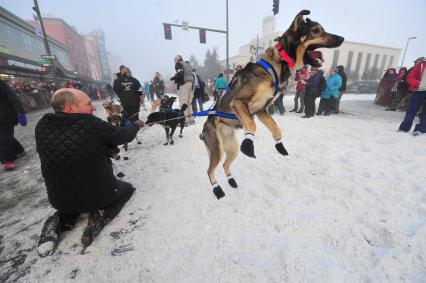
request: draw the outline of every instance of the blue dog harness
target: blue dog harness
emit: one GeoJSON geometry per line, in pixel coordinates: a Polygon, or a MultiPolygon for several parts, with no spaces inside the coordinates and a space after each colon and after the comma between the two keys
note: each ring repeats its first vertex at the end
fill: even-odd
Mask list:
{"type": "MultiPolygon", "coordinates": [[[[270,103],[272,102],[279,91],[279,84],[278,77],[275,70],[274,69],[268,62],[262,59],[255,63],[260,66],[268,72],[271,76],[273,80],[274,88],[275,89],[273,97],[268,102],[265,107],[269,107],[270,103]]],[[[219,111],[212,109],[217,103],[215,103],[211,106],[210,106],[208,110],[195,113],[192,114],[192,116],[205,116],[212,115],[229,119],[233,119],[236,120],[238,119],[236,115],[235,114],[227,113],[219,111]]],[[[223,98],[230,89],[234,81],[235,80],[231,80],[231,81],[221,97],[219,101],[219,103],[221,102],[223,98]]]]}

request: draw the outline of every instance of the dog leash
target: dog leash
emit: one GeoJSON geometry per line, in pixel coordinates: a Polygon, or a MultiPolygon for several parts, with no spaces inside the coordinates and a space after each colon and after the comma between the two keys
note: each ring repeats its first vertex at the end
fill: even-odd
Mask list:
{"type": "MultiPolygon", "coordinates": [[[[174,118],[163,120],[160,122],[172,121],[170,120],[175,120],[188,117],[190,117],[194,114],[188,114],[190,115],[179,116],[181,117],[174,118]]],[[[146,123],[143,125],[149,125],[159,123],[157,122],[154,122],[150,123],[146,123]]]]}

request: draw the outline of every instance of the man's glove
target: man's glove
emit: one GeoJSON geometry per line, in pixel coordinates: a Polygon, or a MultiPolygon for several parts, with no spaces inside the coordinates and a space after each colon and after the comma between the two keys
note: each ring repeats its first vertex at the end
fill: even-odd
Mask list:
{"type": "Polygon", "coordinates": [[[18,116],[18,121],[21,126],[26,126],[27,124],[27,120],[25,114],[23,114],[19,113],[18,116]]]}
{"type": "Polygon", "coordinates": [[[133,123],[131,121],[127,119],[123,119],[121,123],[121,126],[129,126],[133,123]]]}
{"type": "Polygon", "coordinates": [[[144,127],[144,122],[142,120],[138,120],[133,123],[136,124],[140,126],[140,127],[144,127]]]}

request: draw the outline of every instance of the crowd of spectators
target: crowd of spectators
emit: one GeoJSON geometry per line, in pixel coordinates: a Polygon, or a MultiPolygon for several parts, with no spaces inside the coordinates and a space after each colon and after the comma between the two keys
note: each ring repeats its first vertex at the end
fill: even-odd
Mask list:
{"type": "Polygon", "coordinates": [[[66,87],[79,89],[87,93],[92,100],[102,99],[107,97],[106,90],[103,90],[95,84],[86,83],[76,80],[62,81],[56,86],[54,82],[41,80],[17,79],[12,79],[9,84],[12,89],[20,99],[26,112],[29,112],[46,108],[50,106],[50,102],[53,94],[57,89],[66,87]]]}

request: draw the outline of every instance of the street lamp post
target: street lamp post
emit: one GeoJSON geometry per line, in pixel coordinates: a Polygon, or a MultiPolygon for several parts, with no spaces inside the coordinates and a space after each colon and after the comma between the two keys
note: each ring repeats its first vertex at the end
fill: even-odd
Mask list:
{"type": "Polygon", "coordinates": [[[401,66],[402,68],[404,61],[405,57],[409,42],[411,39],[416,39],[416,37],[409,37],[407,40],[407,41],[403,57],[401,64],[400,68],[401,66]]]}
{"type": "MultiPolygon", "coordinates": [[[[38,19],[40,23],[41,28],[43,37],[43,41],[45,46],[45,50],[48,56],[52,55],[51,50],[49,46],[48,39],[45,30],[42,17],[41,15],[40,8],[39,8],[37,0],[34,0],[34,5],[33,9],[37,14],[38,19]]],[[[56,74],[55,61],[54,59],[49,59],[50,63],[51,71],[52,76],[56,86],[58,85],[56,74]]]]}

